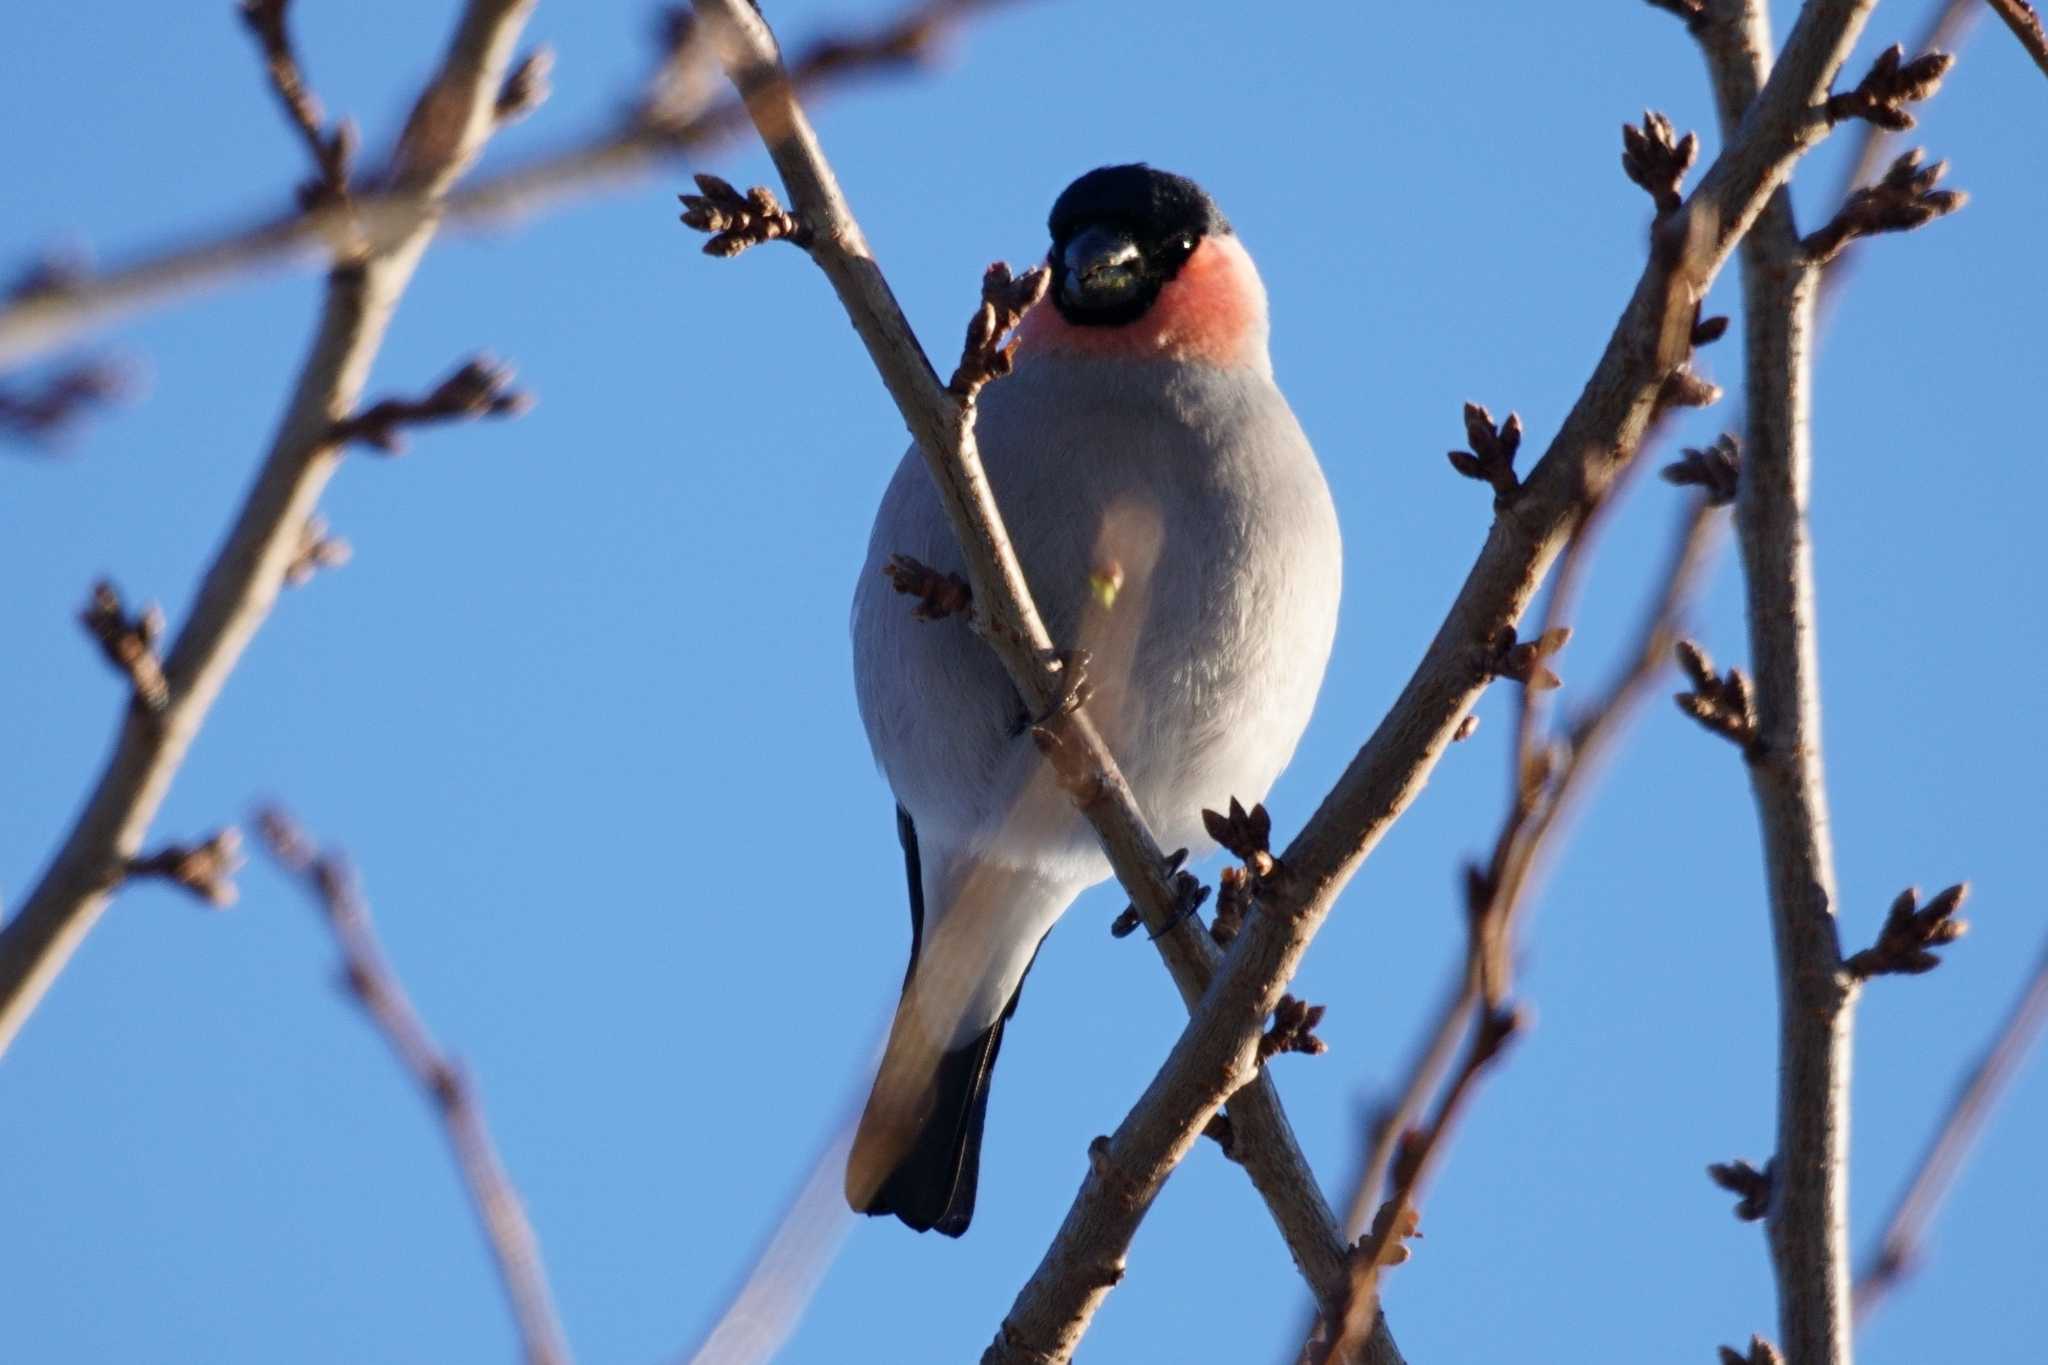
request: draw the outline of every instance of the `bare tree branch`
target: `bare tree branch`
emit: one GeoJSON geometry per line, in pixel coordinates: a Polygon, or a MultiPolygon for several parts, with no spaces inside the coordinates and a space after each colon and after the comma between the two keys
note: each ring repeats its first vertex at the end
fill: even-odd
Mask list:
{"type": "MultiPolygon", "coordinates": [[[[1393,1103],[1372,1116],[1366,1160],[1350,1208],[1349,1229],[1355,1231],[1378,1209],[1353,1261],[1352,1308],[1327,1358],[1341,1361],[1377,1299],[1379,1273],[1399,1260],[1400,1238],[1417,1216],[1420,1186],[1458,1104],[1512,1033],[1510,996],[1515,925],[1535,890],[1541,863],[1555,852],[1567,814],[1577,805],[1663,667],[1704,569],[1719,519],[1712,498],[1692,498],[1674,537],[1672,552],[1618,674],[1556,733],[1545,733],[1537,720],[1539,688],[1523,687],[1511,752],[1510,803],[1487,863],[1467,867],[1467,950],[1459,972],[1393,1103]],[[1420,1129],[1415,1126],[1461,1039],[1470,1039],[1466,1059],[1442,1093],[1436,1118],[1420,1129]],[[1396,1187],[1383,1204],[1380,1192],[1390,1178],[1396,1187]]],[[[1545,605],[1542,636],[1557,632],[1574,599],[1600,516],[1588,517],[1566,550],[1545,605]]],[[[1308,1358],[1324,1358],[1312,1338],[1308,1358]]]]}
{"type": "Polygon", "coordinates": [[[274,807],[258,812],[255,821],[267,851],[283,869],[302,880],[327,921],[342,955],[344,986],[420,1088],[443,1125],[517,1322],[527,1365],[568,1365],[571,1355],[556,1314],[536,1238],[518,1194],[492,1140],[473,1084],[462,1067],[432,1038],[382,951],[352,868],[338,855],[320,852],[286,812],[274,807]]]}
{"type": "Polygon", "coordinates": [[[2048,75],[2048,30],[2044,30],[2042,19],[2034,7],[2023,0],[1990,0],[1991,7],[2006,24],[2044,75],[2048,75]]]}
{"type": "Polygon", "coordinates": [[[1545,571],[1589,508],[1628,464],[1657,412],[1667,379],[1687,363],[1699,300],[1718,269],[1800,154],[1825,135],[1827,86],[1871,7],[1866,0],[1810,0],[1788,41],[1778,70],[1735,137],[1679,210],[1659,221],[1643,277],[1581,398],[1509,511],[1497,517],[1487,544],[1425,658],[1395,706],[1314,817],[1279,859],[1281,870],[1231,949],[1203,1007],[1084,1183],[1059,1236],[1017,1302],[989,1359],[1062,1359],[1099,1302],[1131,1234],[1172,1166],[1236,1084],[1250,1074],[1256,1039],[1305,948],[1350,874],[1415,796],[1488,677],[1474,656],[1518,618],[1545,571]]]}
{"type": "MultiPolygon", "coordinates": [[[[126,314],[256,270],[325,254],[332,243],[360,235],[374,245],[400,242],[432,214],[445,224],[478,226],[638,180],[676,158],[710,149],[748,127],[740,101],[713,102],[703,45],[692,41],[688,25],[670,22],[664,34],[662,62],[647,90],[617,121],[566,147],[522,160],[436,200],[396,187],[355,185],[346,204],[327,201],[179,245],[147,252],[99,273],[76,269],[38,273],[0,301],[0,368],[11,366],[126,314]]],[[[819,37],[791,61],[791,77],[808,97],[835,91],[855,80],[930,62],[963,22],[1007,0],[916,0],[871,28],[819,37]]],[[[502,124],[507,112],[496,99],[492,109],[502,124]]]]}
{"type": "MultiPolygon", "coordinates": [[[[1777,1132],[1767,1225],[1777,1283],[1782,1348],[1792,1365],[1846,1365],[1851,1357],[1847,1239],[1849,1058],[1856,977],[1844,967],[1835,921],[1835,881],[1823,771],[1811,553],[1806,511],[1811,458],[1809,421],[1814,306],[1822,256],[1796,231],[1789,191],[1772,195],[1742,247],[1747,423],[1737,507],[1754,678],[1753,693],[1731,674],[1726,728],[1744,749],[1762,829],[1776,958],[1780,1022],[1777,1132]]],[[[1725,138],[1732,142],[1747,133],[1768,93],[1768,18],[1761,0],[1744,0],[1715,12],[1695,31],[1706,58],[1725,138]]],[[[1891,129],[1912,124],[1904,104],[1933,92],[1949,61],[1939,53],[1906,62],[1896,46],[1882,54],[1854,91],[1826,99],[1827,118],[1860,117],[1891,129]]],[[[1721,693],[1710,685],[1711,665],[1694,649],[1695,714],[1712,726],[1721,693]]]]}
{"type": "MultiPolygon", "coordinates": [[[[1098,832],[1113,869],[1150,929],[1189,1009],[1199,1003],[1222,954],[1192,914],[1171,863],[1147,829],[1124,780],[1083,708],[1074,705],[1074,678],[1039,618],[984,478],[973,433],[974,403],[943,384],[917,341],[868,249],[796,99],[793,81],[779,66],[773,37],[752,8],[726,0],[699,0],[698,13],[717,33],[721,52],[782,175],[794,213],[810,231],[806,248],[831,282],[923,452],[964,551],[970,578],[970,621],[998,653],[1029,710],[1046,718],[1034,733],[1098,832]]],[[[1345,1283],[1345,1251],[1332,1213],[1298,1149],[1270,1081],[1260,1073],[1233,1102],[1234,1150],[1270,1208],[1302,1272],[1327,1308],[1336,1308],[1345,1283]]],[[[1384,1331],[1376,1339],[1374,1360],[1399,1359],[1384,1331]]],[[[961,374],[971,379],[979,365],[963,363],[961,374]]]]}
{"type": "Polygon", "coordinates": [[[1853,1313],[1860,1325],[1885,1297],[1916,1270],[1926,1233],[1977,1138],[2048,1021],[2048,941],[2042,953],[2022,991],[1981,1056],[1959,1084],[1947,1112],[1892,1211],[1874,1249],[1853,1287],[1853,1313]]]}
{"type": "MultiPolygon", "coordinates": [[[[0,1054],[6,1048],[109,901],[120,870],[134,855],[215,698],[304,550],[305,527],[341,456],[332,428],[354,407],[388,322],[437,224],[428,216],[388,247],[338,262],[330,274],[312,346],[256,481],[200,587],[193,613],[162,663],[167,698],[160,709],[128,712],[98,785],[45,872],[14,916],[0,927],[0,1054]]],[[[438,201],[474,159],[495,124],[494,106],[533,0],[468,0],[447,52],[415,115],[413,136],[390,173],[395,187],[428,203],[438,201]]]]}

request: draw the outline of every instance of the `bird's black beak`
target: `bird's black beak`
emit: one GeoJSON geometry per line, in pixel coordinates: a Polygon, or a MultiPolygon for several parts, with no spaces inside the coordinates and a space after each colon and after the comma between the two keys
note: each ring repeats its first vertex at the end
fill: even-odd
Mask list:
{"type": "Polygon", "coordinates": [[[1125,234],[1103,227],[1091,227],[1074,236],[1061,256],[1064,268],[1061,292],[1065,303],[1085,309],[1097,309],[1127,302],[1138,294],[1144,283],[1142,255],[1134,242],[1125,234]]]}

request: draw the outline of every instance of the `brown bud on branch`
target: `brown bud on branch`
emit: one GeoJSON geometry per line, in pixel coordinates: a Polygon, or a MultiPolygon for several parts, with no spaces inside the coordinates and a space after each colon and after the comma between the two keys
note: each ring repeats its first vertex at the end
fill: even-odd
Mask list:
{"type": "Polygon", "coordinates": [[[1756,712],[1748,681],[1739,669],[1731,668],[1724,676],[1716,673],[1711,658],[1695,641],[1681,640],[1674,648],[1680,667],[1693,685],[1693,691],[1677,693],[1675,700],[1679,708],[1709,730],[1731,741],[1744,751],[1745,757],[1754,759],[1760,751],[1760,736],[1756,712]]]}
{"type": "Polygon", "coordinates": [[[345,119],[330,131],[324,128],[325,114],[305,78],[285,23],[289,0],[241,0],[240,16],[263,52],[268,80],[294,130],[301,136],[315,164],[316,176],[300,186],[298,197],[302,208],[311,209],[323,204],[345,200],[358,139],[354,126],[345,119]]]}
{"type": "Polygon", "coordinates": [[[1897,158],[1878,183],[1855,190],[1833,219],[1801,242],[1810,260],[1823,264],[1837,256],[1852,240],[1881,233],[1913,230],[1961,208],[1969,199],[1966,191],[1934,189],[1947,170],[1944,160],[1922,167],[1923,152],[1916,148],[1897,158]]]}
{"type": "Polygon", "coordinates": [[[214,907],[223,908],[235,904],[238,892],[231,875],[244,864],[239,830],[231,826],[222,829],[205,842],[193,846],[172,844],[154,853],[131,860],[125,869],[129,878],[158,877],[179,885],[214,907]]]}
{"type": "Polygon", "coordinates": [[[329,431],[329,439],[338,444],[363,443],[393,456],[405,450],[402,427],[489,416],[518,416],[531,408],[531,396],[510,389],[512,369],[480,356],[463,365],[421,400],[384,399],[354,416],[338,420],[329,431]]]}
{"type": "Polygon", "coordinates": [[[169,703],[169,690],[157,649],[166,625],[162,609],[153,603],[136,616],[127,616],[118,592],[109,580],[100,580],[93,588],[91,599],[79,618],[111,664],[130,679],[135,705],[149,713],[161,712],[169,703]]]}
{"type": "Polygon", "coordinates": [[[1707,0],[1646,0],[1652,7],[1664,10],[1679,17],[1685,21],[1688,30],[1696,34],[1704,30],[1708,17],[1707,0]]]}
{"type": "Polygon", "coordinates": [[[1678,486],[1693,486],[1703,488],[1710,506],[1725,506],[1734,502],[1739,490],[1740,450],[1732,434],[1723,433],[1706,448],[1683,448],[1681,459],[1664,467],[1660,472],[1665,481],[1678,486]]]}
{"type": "Polygon", "coordinates": [[[1045,266],[1037,266],[1014,278],[1007,263],[995,262],[986,269],[981,286],[981,303],[969,323],[960,361],[948,385],[949,391],[970,404],[986,384],[1011,373],[1017,342],[1004,340],[1029,310],[1044,298],[1051,275],[1045,266]]]}
{"type": "Polygon", "coordinates": [[[1519,491],[1520,483],[1514,469],[1514,462],[1523,434],[1523,426],[1518,414],[1511,411],[1506,419],[1496,428],[1488,408],[1469,402],[1464,405],[1463,415],[1471,450],[1450,451],[1447,456],[1454,470],[1465,477],[1488,483],[1495,491],[1497,504],[1505,504],[1519,491]]]}
{"type": "Polygon", "coordinates": [[[299,546],[285,570],[285,583],[289,586],[302,586],[323,569],[337,568],[347,563],[352,556],[352,548],[346,540],[331,535],[326,519],[316,514],[309,517],[302,527],[299,546]]]}
{"type": "Polygon", "coordinates": [[[700,172],[693,177],[700,193],[679,195],[684,208],[680,219],[686,226],[711,235],[702,248],[706,254],[723,258],[733,257],[756,245],[783,239],[806,249],[811,241],[811,229],[780,204],[774,193],[764,186],[755,186],[742,195],[734,186],[718,177],[700,172]]]}
{"type": "Polygon", "coordinates": [[[528,53],[506,79],[494,106],[494,116],[501,127],[523,119],[535,111],[552,94],[550,78],[555,61],[553,49],[544,45],[528,53]]]}
{"type": "Polygon", "coordinates": [[[1319,1056],[1327,1051],[1327,1044],[1313,1033],[1325,1014],[1326,1007],[1307,1003],[1290,994],[1284,994],[1273,1014],[1273,1022],[1259,1041],[1258,1054],[1262,1062],[1287,1051],[1319,1056]]]}
{"type": "Polygon", "coordinates": [[[1229,801],[1227,815],[1204,809],[1201,814],[1205,829],[1215,842],[1243,863],[1248,874],[1255,880],[1271,875],[1277,864],[1270,850],[1271,818],[1263,804],[1255,804],[1248,812],[1234,796],[1229,801]]]}
{"type": "Polygon", "coordinates": [[[1706,1168],[1710,1178],[1717,1186],[1739,1196],[1733,1213],[1741,1221],[1756,1221],[1767,1217],[1773,1184],[1771,1162],[1760,1171],[1742,1159],[1731,1162],[1711,1164],[1706,1168]]]}
{"type": "Polygon", "coordinates": [[[1831,123],[1853,118],[1863,119],[1891,132],[1913,129],[1916,120],[1905,105],[1931,98],[1955,60],[1951,54],[1930,51],[1906,63],[1901,45],[1894,44],[1879,55],[1866,75],[1854,90],[1830,95],[1824,108],[1831,123]]]}
{"type": "Polygon", "coordinates": [[[0,385],[0,433],[45,443],[61,436],[90,409],[121,398],[130,387],[130,377],[123,368],[101,359],[66,366],[35,385],[19,384],[0,385]]]}
{"type": "Polygon", "coordinates": [[[918,599],[912,611],[913,618],[923,621],[935,621],[954,614],[967,614],[971,608],[972,590],[967,580],[955,573],[943,573],[910,556],[897,553],[881,571],[897,592],[918,599]]]}
{"type": "Polygon", "coordinates": [[[1770,1343],[1760,1336],[1754,1336],[1746,1354],[1725,1346],[1719,1348],[1720,1365],[1784,1365],[1783,1357],[1770,1343]]]}
{"type": "Polygon", "coordinates": [[[1482,668],[1488,677],[1506,677],[1534,691],[1553,690],[1561,686],[1561,679],[1548,665],[1548,661],[1560,652],[1570,639],[1573,631],[1567,627],[1552,627],[1530,641],[1519,641],[1515,627],[1511,625],[1503,628],[1486,653],[1482,668]]]}
{"type": "Polygon", "coordinates": [[[1891,905],[1875,944],[1848,957],[1843,966],[1851,975],[1864,979],[1885,974],[1919,975],[1932,970],[1942,962],[1932,950],[1951,944],[1967,932],[1967,922],[1953,917],[1969,893],[1967,882],[1949,886],[1917,909],[1918,889],[1910,887],[1900,893],[1891,905]]]}
{"type": "Polygon", "coordinates": [[[1675,129],[1667,117],[1658,112],[1646,110],[1641,128],[1624,123],[1622,165],[1629,179],[1651,195],[1659,218],[1676,211],[1682,202],[1681,185],[1697,156],[1699,145],[1697,135],[1689,132],[1682,138],[1675,137],[1675,129]]]}

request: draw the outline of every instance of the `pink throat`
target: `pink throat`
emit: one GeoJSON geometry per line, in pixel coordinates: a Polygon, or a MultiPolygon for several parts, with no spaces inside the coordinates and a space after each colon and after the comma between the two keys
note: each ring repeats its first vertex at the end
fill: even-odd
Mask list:
{"type": "Polygon", "coordinates": [[[1267,314],[1265,294],[1251,260],[1234,234],[1203,239],[1176,277],[1163,285],[1156,301],[1142,318],[1123,326],[1077,326],[1068,322],[1050,300],[1031,311],[1018,329],[1021,354],[1058,351],[1122,359],[1169,358],[1222,367],[1267,366],[1267,314]]]}

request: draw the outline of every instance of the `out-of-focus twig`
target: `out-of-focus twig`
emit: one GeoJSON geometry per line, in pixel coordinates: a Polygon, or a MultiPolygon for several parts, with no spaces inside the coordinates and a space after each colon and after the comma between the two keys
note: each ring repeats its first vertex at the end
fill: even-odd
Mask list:
{"type": "Polygon", "coordinates": [[[88,360],[67,364],[39,380],[0,382],[0,435],[45,445],[56,442],[92,409],[120,399],[131,386],[123,368],[104,360],[88,360]]]}
{"type": "Polygon", "coordinates": [[[1976,1140],[2004,1092],[2048,1024],[2048,943],[2044,943],[2042,954],[2020,994],[1979,1059],[1959,1083],[1949,1108],[1891,1213],[1873,1251],[1853,1286],[1854,1315],[1859,1325],[1917,1267],[1926,1233],[1976,1140]]]}
{"type": "Polygon", "coordinates": [[[554,1308],[535,1234],[489,1132],[472,1080],[428,1031],[383,952],[352,868],[339,855],[320,851],[285,811],[273,806],[256,813],[255,824],[268,854],[285,870],[303,881],[332,931],[342,957],[342,983],[422,1091],[443,1125],[517,1322],[528,1365],[568,1365],[571,1356],[554,1308]]]}
{"type": "MultiPolygon", "coordinates": [[[[329,275],[315,335],[267,455],[202,583],[190,616],[162,661],[163,704],[130,708],[94,791],[20,909],[0,927],[0,1053],[4,1051],[106,906],[124,865],[133,858],[214,701],[305,550],[305,529],[341,455],[332,428],[354,408],[393,312],[436,228],[430,214],[389,247],[339,261],[329,275]]],[[[533,0],[466,0],[441,64],[419,100],[409,152],[391,171],[393,187],[432,204],[469,168],[496,125],[495,104],[533,0]]]]}
{"type": "MultiPolygon", "coordinates": [[[[400,187],[354,185],[346,203],[332,200],[139,255],[100,272],[77,267],[40,273],[0,300],[0,368],[11,366],[126,314],[264,267],[321,255],[330,244],[358,233],[374,247],[403,239],[431,214],[447,225],[479,225],[534,211],[637,180],[676,158],[707,151],[747,128],[745,109],[738,99],[714,100],[708,51],[695,39],[686,21],[664,23],[660,65],[645,94],[625,108],[617,120],[567,146],[508,165],[436,201],[400,187]]],[[[791,76],[808,98],[830,93],[858,80],[933,61],[964,22],[1009,0],[916,0],[871,27],[821,36],[799,51],[791,62],[791,76]]],[[[503,119],[495,96],[491,112],[503,119]]]]}

